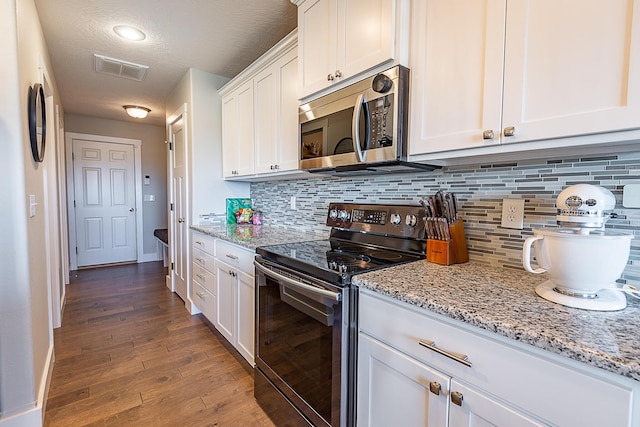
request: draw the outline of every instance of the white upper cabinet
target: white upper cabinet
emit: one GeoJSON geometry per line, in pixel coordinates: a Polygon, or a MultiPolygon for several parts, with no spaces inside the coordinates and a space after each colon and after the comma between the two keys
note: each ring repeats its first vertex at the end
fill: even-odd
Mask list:
{"type": "Polygon", "coordinates": [[[407,65],[408,57],[409,0],[292,0],[298,7],[298,17],[300,68],[299,72],[300,84],[300,98],[305,98],[329,88],[346,86],[351,78],[369,71],[374,72],[398,64],[407,65]]]}
{"type": "Polygon", "coordinates": [[[286,171],[298,169],[299,154],[298,143],[298,71],[297,50],[294,48],[269,67],[257,75],[255,79],[255,115],[254,119],[255,135],[255,151],[256,155],[255,172],[259,174],[286,171]]]}
{"type": "Polygon", "coordinates": [[[254,115],[254,108],[253,104],[254,94],[253,81],[248,81],[232,92],[222,97],[222,128],[223,172],[224,177],[242,176],[254,173],[254,126],[247,126],[247,123],[253,123],[254,115]]]}
{"type": "Polygon", "coordinates": [[[640,0],[618,0],[607,2],[595,0],[428,0],[413,3],[411,45],[411,138],[410,155],[474,148],[517,142],[536,141],[640,128],[640,79],[634,77],[640,74],[640,0]]]}
{"type": "Polygon", "coordinates": [[[298,84],[297,33],[295,30],[223,87],[219,90],[222,97],[223,157],[224,162],[223,171],[225,178],[253,179],[256,177],[276,175],[281,172],[297,170],[299,158],[298,129],[298,84]]]}

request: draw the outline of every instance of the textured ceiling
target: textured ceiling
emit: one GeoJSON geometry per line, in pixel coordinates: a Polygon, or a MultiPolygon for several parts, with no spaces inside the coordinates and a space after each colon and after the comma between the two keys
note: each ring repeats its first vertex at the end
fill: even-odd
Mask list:
{"type": "Polygon", "coordinates": [[[126,104],[145,105],[153,111],[141,123],[165,125],[165,99],[187,70],[191,67],[232,78],[297,26],[297,9],[289,0],[91,0],[35,0],[52,63],[53,69],[65,112],[119,120],[141,121],[129,118],[121,107],[126,104]],[[151,67],[145,80],[140,82],[94,72],[93,63],[94,53],[151,67]],[[132,25],[146,33],[147,38],[140,42],[124,41],[111,30],[118,24],[132,25]]]}

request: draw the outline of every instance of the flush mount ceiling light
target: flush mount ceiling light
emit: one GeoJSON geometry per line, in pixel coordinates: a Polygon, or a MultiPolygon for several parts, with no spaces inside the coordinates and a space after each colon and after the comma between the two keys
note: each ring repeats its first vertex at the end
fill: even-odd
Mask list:
{"type": "Polygon", "coordinates": [[[124,105],[123,107],[129,116],[133,117],[134,118],[145,118],[151,110],[148,108],[140,106],[132,105],[124,105]]]}
{"type": "Polygon", "coordinates": [[[134,41],[143,41],[146,37],[145,33],[136,28],[130,26],[124,25],[118,25],[113,27],[113,31],[118,35],[123,38],[127,40],[134,41]]]}

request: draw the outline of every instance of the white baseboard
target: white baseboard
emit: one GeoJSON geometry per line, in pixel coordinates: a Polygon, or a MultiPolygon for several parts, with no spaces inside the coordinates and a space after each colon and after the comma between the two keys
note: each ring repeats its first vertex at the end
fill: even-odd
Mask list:
{"type": "Polygon", "coordinates": [[[163,260],[162,259],[162,258],[157,256],[159,255],[156,252],[152,253],[144,253],[142,257],[142,259],[138,259],[138,263],[157,261],[163,260]]]}
{"type": "Polygon", "coordinates": [[[37,427],[43,425],[43,415],[42,408],[38,407],[34,407],[27,411],[5,418],[0,418],[0,427],[37,427]]]}

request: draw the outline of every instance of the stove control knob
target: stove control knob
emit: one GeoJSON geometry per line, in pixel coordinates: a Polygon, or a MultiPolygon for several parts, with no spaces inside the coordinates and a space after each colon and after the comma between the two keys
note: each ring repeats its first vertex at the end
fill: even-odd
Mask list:
{"type": "Polygon", "coordinates": [[[331,209],[329,213],[330,218],[332,219],[336,219],[338,216],[338,211],[335,209],[331,209]]]}
{"type": "Polygon", "coordinates": [[[400,224],[402,220],[400,215],[396,213],[395,213],[391,215],[391,224],[395,225],[399,225],[400,224]]]}
{"type": "Polygon", "coordinates": [[[344,221],[346,221],[350,219],[350,215],[348,211],[346,210],[341,210],[339,213],[339,218],[344,221]]]}
{"type": "Polygon", "coordinates": [[[408,214],[405,219],[406,226],[407,225],[413,227],[415,227],[417,223],[417,219],[415,215],[409,214],[408,214]]]}

